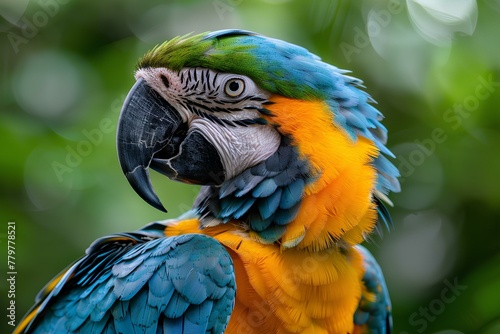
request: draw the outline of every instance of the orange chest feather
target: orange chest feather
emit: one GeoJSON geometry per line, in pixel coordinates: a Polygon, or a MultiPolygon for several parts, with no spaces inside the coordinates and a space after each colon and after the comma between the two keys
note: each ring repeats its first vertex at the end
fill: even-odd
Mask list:
{"type": "Polygon", "coordinates": [[[313,253],[296,249],[282,250],[275,244],[262,244],[253,240],[231,223],[201,230],[198,229],[198,221],[194,219],[166,227],[165,235],[175,235],[189,233],[202,233],[212,236],[224,245],[233,259],[236,277],[237,290],[235,306],[226,333],[353,333],[353,315],[358,305],[361,294],[362,260],[359,254],[353,249],[341,252],[337,249],[330,249],[313,253]]]}
{"type": "Polygon", "coordinates": [[[378,154],[376,147],[372,142],[362,137],[353,140],[344,129],[335,124],[334,115],[323,101],[308,101],[285,98],[280,96],[274,96],[270,98],[274,103],[268,107],[272,114],[267,119],[270,123],[279,125],[278,130],[282,133],[291,137],[301,156],[309,161],[312,167],[314,180],[306,189],[299,214],[290,225],[281,241],[283,247],[292,247],[307,248],[315,250],[327,248],[335,241],[342,239],[350,244],[357,244],[363,240],[363,235],[370,232],[373,228],[376,216],[375,209],[371,197],[377,173],[371,163],[378,154]]]}

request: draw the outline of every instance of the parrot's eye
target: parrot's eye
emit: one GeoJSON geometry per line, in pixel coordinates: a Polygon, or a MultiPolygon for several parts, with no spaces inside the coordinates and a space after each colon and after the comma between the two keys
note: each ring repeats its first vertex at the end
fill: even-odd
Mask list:
{"type": "Polygon", "coordinates": [[[244,80],[237,78],[233,79],[229,79],[225,84],[225,89],[224,89],[226,94],[231,97],[237,97],[242,94],[245,88],[245,84],[244,80]]]}

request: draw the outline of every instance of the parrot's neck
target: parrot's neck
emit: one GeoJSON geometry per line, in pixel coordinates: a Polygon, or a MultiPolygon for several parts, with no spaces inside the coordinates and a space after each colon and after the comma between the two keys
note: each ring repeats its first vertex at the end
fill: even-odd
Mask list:
{"type": "Polygon", "coordinates": [[[270,100],[275,102],[267,107],[273,115],[267,121],[280,125],[280,131],[291,136],[293,140],[292,144],[297,147],[300,156],[308,161],[312,170],[314,181],[306,185],[298,214],[281,237],[281,245],[286,248],[291,247],[305,248],[317,250],[331,247],[334,243],[346,243],[352,245],[362,242],[364,237],[373,230],[377,216],[376,206],[373,202],[372,193],[375,187],[376,169],[370,164],[379,153],[375,145],[368,139],[361,137],[354,141],[340,126],[336,127],[332,119],[333,115],[326,103],[319,101],[308,101],[285,98],[280,96],[274,96],[270,100]]]}

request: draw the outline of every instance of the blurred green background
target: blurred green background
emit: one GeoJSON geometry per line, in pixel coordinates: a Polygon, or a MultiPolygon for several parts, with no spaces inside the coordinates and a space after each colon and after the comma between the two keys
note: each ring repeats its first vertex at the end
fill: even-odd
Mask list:
{"type": "MultiPolygon", "coordinates": [[[[391,195],[395,205],[391,210],[396,228],[369,244],[384,270],[393,301],[395,333],[500,333],[500,253],[498,243],[500,212],[500,152],[498,148],[500,141],[500,0],[427,1],[423,0],[359,1],[217,0],[213,1],[121,0],[91,1],[61,0],[0,0],[0,47],[1,53],[0,132],[1,307],[4,315],[7,306],[6,255],[7,221],[16,223],[16,323],[30,307],[38,290],[64,267],[80,256],[94,239],[110,233],[137,229],[148,222],[176,216],[189,208],[198,189],[167,180],[154,174],[153,184],[170,213],[164,214],[148,206],[134,193],[122,175],[115,153],[115,124],[125,95],[134,82],[133,72],[136,59],[156,44],[181,34],[226,28],[248,29],[304,46],[336,66],[351,70],[354,76],[361,78],[386,117],[385,124],[389,130],[389,146],[396,155],[395,164],[401,169],[403,193],[391,195]]],[[[11,332],[6,316],[1,316],[0,332],[11,332]]]]}

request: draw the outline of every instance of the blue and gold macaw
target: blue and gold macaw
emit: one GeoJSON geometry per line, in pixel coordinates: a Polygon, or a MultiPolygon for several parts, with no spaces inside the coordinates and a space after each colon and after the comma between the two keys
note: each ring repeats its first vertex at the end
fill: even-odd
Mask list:
{"type": "Polygon", "coordinates": [[[150,183],[149,168],[174,180],[202,186],[192,210],[176,219],[152,223],[135,232],[118,234],[98,239],[88,248],[86,255],[60,274],[39,293],[36,304],[17,328],[16,333],[370,333],[390,333],[392,325],[390,300],[381,270],[370,253],[359,244],[374,230],[391,222],[384,204],[390,191],[399,191],[398,171],[386,156],[393,156],[385,146],[387,131],[381,123],[382,114],[371,105],[372,99],[362,89],[361,81],[322,61],[302,47],[243,30],[224,30],[172,39],[151,50],[138,63],[135,83],[124,103],[117,131],[117,149],[123,171],[134,190],[146,201],[160,210],[164,210],[150,183]]]}

